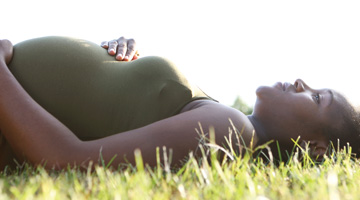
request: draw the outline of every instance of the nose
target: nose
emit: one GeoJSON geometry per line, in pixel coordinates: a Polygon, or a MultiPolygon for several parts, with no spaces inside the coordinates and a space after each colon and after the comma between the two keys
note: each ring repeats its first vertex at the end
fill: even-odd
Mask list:
{"type": "Polygon", "coordinates": [[[296,91],[297,92],[304,92],[305,90],[305,85],[306,85],[303,80],[299,79],[297,79],[294,84],[296,91]]]}

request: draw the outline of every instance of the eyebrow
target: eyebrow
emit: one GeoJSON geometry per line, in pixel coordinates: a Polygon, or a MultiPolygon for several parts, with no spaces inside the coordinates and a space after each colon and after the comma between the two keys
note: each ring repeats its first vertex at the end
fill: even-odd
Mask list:
{"type": "Polygon", "coordinates": [[[330,106],[332,103],[334,98],[334,94],[332,90],[327,90],[328,93],[329,91],[331,98],[329,104],[326,106],[330,106]]]}

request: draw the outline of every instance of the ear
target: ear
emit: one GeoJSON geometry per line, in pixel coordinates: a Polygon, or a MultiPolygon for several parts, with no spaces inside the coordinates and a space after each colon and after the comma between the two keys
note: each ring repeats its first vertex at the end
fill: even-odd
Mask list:
{"type": "Polygon", "coordinates": [[[328,141],[324,140],[311,140],[313,141],[309,141],[310,155],[313,158],[317,160],[315,161],[321,161],[326,153],[328,149],[329,143],[328,141]]]}
{"type": "Polygon", "coordinates": [[[326,153],[328,148],[329,142],[328,142],[324,140],[318,140],[304,141],[305,140],[301,141],[300,145],[304,150],[307,146],[309,149],[309,153],[310,157],[316,160],[317,161],[321,161],[326,153]]]}

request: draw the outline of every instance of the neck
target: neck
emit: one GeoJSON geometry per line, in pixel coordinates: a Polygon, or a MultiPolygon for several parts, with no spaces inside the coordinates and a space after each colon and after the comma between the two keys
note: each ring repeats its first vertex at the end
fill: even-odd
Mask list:
{"type": "Polygon", "coordinates": [[[255,130],[255,132],[259,139],[258,144],[259,145],[266,143],[266,142],[270,141],[270,139],[266,133],[264,129],[264,128],[259,120],[253,115],[249,115],[247,116],[249,120],[252,124],[255,130]]]}

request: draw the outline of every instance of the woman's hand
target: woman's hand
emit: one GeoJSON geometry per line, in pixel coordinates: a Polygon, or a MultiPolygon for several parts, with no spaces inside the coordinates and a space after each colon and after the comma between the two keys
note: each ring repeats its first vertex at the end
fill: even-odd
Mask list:
{"type": "Polygon", "coordinates": [[[4,61],[7,64],[9,64],[12,58],[13,54],[13,47],[12,43],[8,40],[0,40],[0,61],[4,61]]]}
{"type": "Polygon", "coordinates": [[[115,55],[116,60],[123,61],[127,61],[136,60],[139,56],[136,46],[136,43],[134,39],[127,39],[123,37],[118,38],[120,39],[116,39],[109,41],[105,41],[101,43],[101,47],[108,49],[108,53],[113,56],[115,55]]]}

